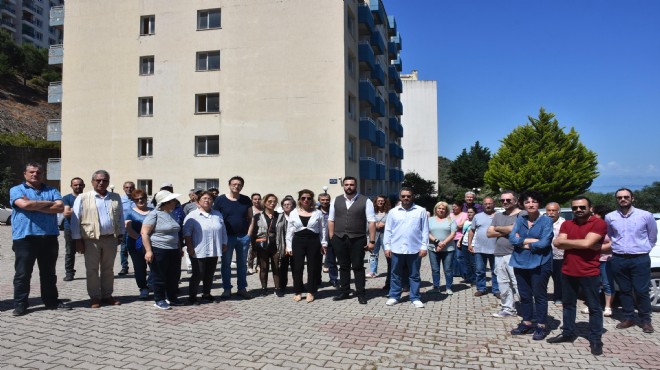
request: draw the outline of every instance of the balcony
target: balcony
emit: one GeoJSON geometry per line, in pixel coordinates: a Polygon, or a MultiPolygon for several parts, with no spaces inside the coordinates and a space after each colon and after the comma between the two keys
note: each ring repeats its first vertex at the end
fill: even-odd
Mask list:
{"type": "Polygon", "coordinates": [[[387,20],[387,16],[386,15],[384,6],[381,0],[371,0],[369,4],[369,7],[374,17],[374,20],[376,24],[383,24],[388,21],[387,20]]]}
{"type": "Polygon", "coordinates": [[[15,17],[16,13],[15,6],[11,4],[3,3],[1,4],[0,5],[0,13],[9,15],[11,17],[15,17]]]}
{"type": "Polygon", "coordinates": [[[371,157],[361,156],[360,159],[360,175],[361,179],[368,180],[375,180],[377,177],[376,163],[375,159],[371,157]]]}
{"type": "Polygon", "coordinates": [[[370,43],[366,41],[360,41],[358,44],[358,59],[361,64],[366,64],[370,69],[374,69],[375,59],[375,55],[372,47],[370,43]]]}
{"type": "Polygon", "coordinates": [[[62,99],[62,83],[63,82],[60,81],[56,82],[52,82],[49,84],[48,91],[48,103],[61,103],[62,99]]]}
{"type": "Polygon", "coordinates": [[[393,65],[398,72],[401,72],[402,70],[402,60],[400,56],[401,55],[397,55],[397,58],[391,61],[391,65],[393,65]]]}
{"type": "Polygon", "coordinates": [[[57,45],[52,45],[49,47],[48,60],[49,65],[61,65],[63,62],[63,47],[62,43],[57,45]]]}
{"type": "Polygon", "coordinates": [[[47,180],[61,180],[61,158],[49,158],[47,164],[47,170],[46,168],[47,174],[47,180]]]}
{"type": "Polygon", "coordinates": [[[388,36],[393,36],[397,34],[397,28],[396,21],[394,16],[388,16],[388,36]]]}
{"type": "Polygon", "coordinates": [[[399,73],[394,65],[390,64],[388,67],[388,72],[389,78],[392,82],[394,90],[398,93],[402,93],[402,90],[403,84],[401,79],[399,73]]]}
{"type": "MultiPolygon", "coordinates": [[[[361,31],[364,30],[369,34],[373,33],[375,26],[374,19],[370,9],[367,4],[358,4],[358,25],[361,31]]],[[[364,33],[363,31],[359,33],[364,33]]]]}
{"type": "Polygon", "coordinates": [[[359,100],[367,102],[372,108],[375,104],[375,88],[371,81],[367,79],[361,79],[359,82],[359,100]]]}
{"type": "Polygon", "coordinates": [[[404,178],[403,171],[402,171],[398,168],[390,168],[389,171],[389,180],[391,181],[398,182],[402,182],[404,178]]]}
{"type": "Polygon", "coordinates": [[[61,141],[61,120],[59,119],[52,119],[48,121],[47,128],[47,140],[50,141],[61,141]]]}
{"type": "Polygon", "coordinates": [[[393,49],[394,53],[398,53],[402,48],[402,39],[399,33],[398,32],[393,36],[391,36],[388,42],[388,48],[393,49]]]}
{"type": "Polygon", "coordinates": [[[389,148],[390,156],[396,158],[403,159],[403,150],[400,145],[399,145],[395,142],[390,142],[389,144],[389,148]]]}
{"type": "Polygon", "coordinates": [[[16,27],[14,22],[13,19],[9,18],[2,18],[0,21],[0,27],[9,30],[10,32],[14,32],[16,31],[16,27]]]}
{"type": "Polygon", "coordinates": [[[377,131],[375,122],[371,118],[367,117],[360,117],[359,126],[359,139],[368,141],[375,145],[377,142],[377,131]]]}
{"type": "Polygon", "coordinates": [[[384,149],[385,147],[386,137],[386,133],[380,128],[376,130],[376,145],[379,147],[384,149]]]}
{"type": "Polygon", "coordinates": [[[32,1],[23,1],[23,8],[28,10],[33,13],[37,15],[42,15],[44,9],[39,6],[33,4],[35,3],[32,1]]]}
{"type": "Polygon", "coordinates": [[[374,48],[375,54],[380,55],[384,55],[386,51],[385,47],[386,47],[384,40],[380,32],[374,32],[371,36],[371,44],[374,48]]]}
{"type": "Polygon", "coordinates": [[[384,117],[386,112],[384,100],[381,97],[377,96],[375,98],[375,103],[372,111],[376,116],[380,117],[384,117]]]}
{"type": "Polygon", "coordinates": [[[381,161],[378,161],[376,165],[376,179],[379,180],[385,180],[386,168],[385,163],[381,161]]]}
{"type": "Polygon", "coordinates": [[[64,7],[63,5],[61,6],[57,6],[51,7],[50,12],[50,26],[55,27],[62,27],[64,24],[64,7]]]}
{"type": "Polygon", "coordinates": [[[394,91],[390,91],[388,95],[390,107],[393,108],[398,104],[400,103],[400,98],[398,94],[394,91]]]}
{"type": "Polygon", "coordinates": [[[375,86],[384,86],[385,79],[385,75],[384,71],[382,67],[379,63],[375,63],[374,67],[371,71],[371,79],[375,86]]]}

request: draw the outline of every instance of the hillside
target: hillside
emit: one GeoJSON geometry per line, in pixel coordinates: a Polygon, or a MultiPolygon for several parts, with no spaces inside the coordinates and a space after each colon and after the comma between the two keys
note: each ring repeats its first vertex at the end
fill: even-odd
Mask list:
{"type": "Polygon", "coordinates": [[[24,86],[16,79],[11,78],[0,80],[0,133],[24,133],[31,138],[45,139],[47,132],[47,123],[49,119],[59,119],[61,108],[59,104],[49,104],[47,101],[47,89],[38,87],[24,86]]]}

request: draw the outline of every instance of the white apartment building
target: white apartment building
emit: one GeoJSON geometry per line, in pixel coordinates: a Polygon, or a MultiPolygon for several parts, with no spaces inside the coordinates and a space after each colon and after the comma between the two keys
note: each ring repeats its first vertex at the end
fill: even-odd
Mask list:
{"type": "Polygon", "coordinates": [[[62,8],[63,0],[0,0],[0,30],[9,33],[14,41],[19,44],[29,43],[42,48],[47,48],[51,45],[61,44],[62,40],[62,34],[56,19],[53,25],[50,21],[51,17],[57,18],[59,12],[62,8]]]}
{"type": "Polygon", "coordinates": [[[431,80],[418,80],[418,70],[413,70],[411,74],[402,74],[401,78],[403,82],[403,93],[400,98],[406,108],[406,112],[401,118],[401,122],[406,129],[402,144],[406,157],[402,162],[402,168],[404,172],[417,172],[422,178],[436,182],[435,187],[437,192],[438,186],[438,136],[437,101],[437,81],[431,80]]]}
{"type": "Polygon", "coordinates": [[[182,193],[193,187],[217,187],[224,193],[229,177],[240,174],[246,181],[244,192],[274,193],[281,197],[307,187],[318,194],[325,185],[333,196],[341,194],[341,179],[348,175],[359,178],[360,191],[368,195],[396,193],[403,178],[400,116],[404,110],[399,97],[403,87],[399,74],[401,41],[394,18],[388,17],[381,0],[128,0],[96,1],[68,1],[64,20],[65,34],[60,58],[53,57],[50,63],[63,65],[63,82],[50,86],[49,101],[62,104],[62,118],[48,124],[52,139],[62,141],[62,158],[49,163],[49,176],[61,178],[64,189],[72,176],[87,178],[100,167],[109,171],[118,190],[124,180],[131,180],[152,195],[163,182],[172,182],[176,191],[182,193]]]}

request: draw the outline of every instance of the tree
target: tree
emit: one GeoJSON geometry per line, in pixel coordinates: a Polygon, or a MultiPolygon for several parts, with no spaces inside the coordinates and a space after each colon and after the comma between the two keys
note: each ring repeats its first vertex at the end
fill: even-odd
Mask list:
{"type": "Polygon", "coordinates": [[[415,203],[431,211],[437,200],[435,186],[435,181],[423,179],[417,172],[409,172],[405,174],[402,186],[411,188],[415,196],[415,203]]]}
{"type": "Polygon", "coordinates": [[[7,205],[9,204],[9,191],[12,186],[13,182],[13,176],[12,172],[11,167],[5,167],[0,173],[0,203],[7,205]]]}
{"type": "Polygon", "coordinates": [[[463,194],[467,189],[460,186],[453,182],[451,178],[451,169],[452,161],[446,157],[438,156],[438,199],[450,202],[456,199],[462,199],[463,194]]]}
{"type": "Polygon", "coordinates": [[[476,141],[474,146],[470,147],[469,152],[464,148],[461,154],[452,162],[450,175],[453,182],[465,188],[471,189],[484,187],[484,175],[488,168],[488,164],[491,158],[491,154],[489,149],[480,145],[479,141],[476,141]]]}
{"type": "MultiPolygon", "coordinates": [[[[651,185],[645,186],[640,190],[635,192],[633,205],[637,208],[643,209],[650,212],[655,213],[660,212],[660,182],[656,181],[651,185]]],[[[611,197],[614,199],[614,196],[611,197]]]]}
{"type": "Polygon", "coordinates": [[[38,48],[31,44],[23,44],[21,47],[24,58],[19,73],[23,78],[23,83],[26,84],[29,79],[35,76],[40,76],[48,67],[48,52],[46,49],[38,48]]]}
{"type": "Polygon", "coordinates": [[[24,57],[22,51],[11,38],[11,36],[6,32],[0,32],[0,78],[9,76],[15,73],[17,67],[23,63],[24,57]]]}
{"type": "Polygon", "coordinates": [[[573,127],[566,134],[553,113],[548,113],[541,107],[538,118],[528,117],[530,123],[516,128],[501,141],[502,145],[489,163],[489,167],[485,174],[485,182],[494,189],[504,188],[519,192],[529,189],[534,189],[544,193],[546,200],[562,203],[587,190],[598,175],[596,154],[587,148],[580,142],[578,134],[573,127]]]}

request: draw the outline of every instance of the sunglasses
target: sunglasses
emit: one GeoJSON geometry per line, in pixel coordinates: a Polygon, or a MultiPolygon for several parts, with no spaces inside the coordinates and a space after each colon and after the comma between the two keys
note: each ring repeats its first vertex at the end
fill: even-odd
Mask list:
{"type": "Polygon", "coordinates": [[[573,206],[571,207],[572,211],[583,210],[587,210],[587,206],[581,205],[579,206],[573,206]]]}
{"type": "Polygon", "coordinates": [[[506,203],[513,202],[513,199],[500,199],[501,204],[502,203],[506,203]]]}
{"type": "Polygon", "coordinates": [[[412,198],[412,196],[410,195],[400,195],[400,198],[406,199],[407,198],[412,198]]]}
{"type": "Polygon", "coordinates": [[[139,202],[141,201],[146,202],[147,198],[145,197],[141,197],[143,198],[134,198],[133,201],[135,202],[139,202]]]}
{"type": "Polygon", "coordinates": [[[312,197],[306,197],[304,196],[299,198],[303,201],[308,200],[312,200],[312,197]]]}
{"type": "Polygon", "coordinates": [[[616,198],[617,200],[630,199],[630,196],[616,196],[616,198]]]}

